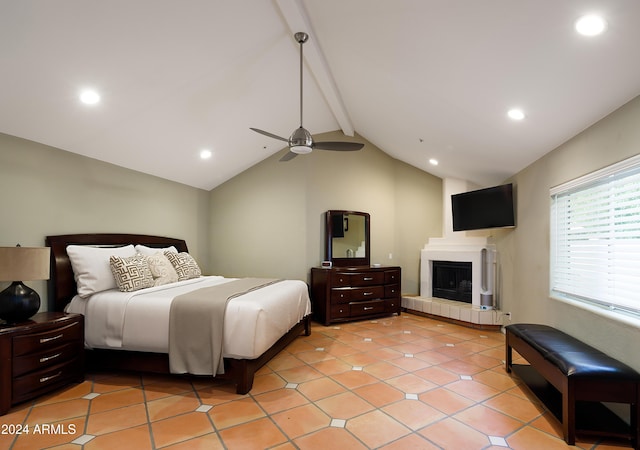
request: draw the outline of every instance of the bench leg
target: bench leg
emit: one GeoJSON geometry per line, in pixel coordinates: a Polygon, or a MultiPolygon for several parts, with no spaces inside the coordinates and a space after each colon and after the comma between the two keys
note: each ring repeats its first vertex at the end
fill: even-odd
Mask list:
{"type": "Polygon", "coordinates": [[[575,420],[575,395],[573,383],[566,377],[563,382],[562,403],[562,416],[563,418],[562,422],[564,438],[568,445],[575,445],[575,431],[576,427],[575,420]]]}
{"type": "Polygon", "coordinates": [[[512,361],[512,349],[509,342],[509,334],[508,330],[506,335],[505,354],[505,369],[507,373],[511,373],[512,361]]]}
{"type": "Polygon", "coordinates": [[[632,442],[633,448],[638,449],[640,445],[640,386],[636,383],[636,400],[635,404],[630,404],[630,413],[631,435],[632,442]]]}

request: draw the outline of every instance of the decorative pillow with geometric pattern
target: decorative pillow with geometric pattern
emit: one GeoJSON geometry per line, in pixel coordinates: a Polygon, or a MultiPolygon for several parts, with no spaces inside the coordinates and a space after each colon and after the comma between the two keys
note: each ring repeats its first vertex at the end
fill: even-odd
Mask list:
{"type": "Polygon", "coordinates": [[[172,264],[163,252],[159,251],[150,256],[146,256],[147,260],[154,282],[154,286],[158,286],[173,283],[178,281],[178,275],[172,264]]]}
{"type": "Polygon", "coordinates": [[[200,277],[202,274],[201,270],[195,260],[188,253],[184,252],[177,253],[173,252],[165,252],[164,254],[169,260],[177,273],[179,281],[200,277]]]}
{"type": "Polygon", "coordinates": [[[152,275],[146,257],[142,255],[135,255],[137,256],[126,257],[110,256],[110,267],[119,290],[125,292],[130,292],[145,288],[152,287],[154,283],[152,275]]]}

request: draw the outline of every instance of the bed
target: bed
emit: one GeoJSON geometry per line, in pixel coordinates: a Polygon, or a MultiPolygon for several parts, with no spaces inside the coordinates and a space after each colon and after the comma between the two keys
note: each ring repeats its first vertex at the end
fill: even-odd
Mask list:
{"type": "MultiPolygon", "coordinates": [[[[208,293],[207,289],[229,288],[234,282],[241,284],[250,281],[211,276],[193,276],[184,280],[122,292],[118,288],[85,292],[85,280],[76,281],[78,269],[77,250],[123,252],[135,247],[161,253],[168,249],[177,254],[189,256],[185,240],[164,237],[133,234],[71,234],[46,237],[46,245],[51,248],[51,276],[48,287],[48,310],[82,313],[85,317],[85,337],[86,359],[88,367],[95,370],[123,370],[181,375],[206,375],[197,371],[175,371],[175,356],[172,360],[169,354],[170,340],[168,326],[174,326],[169,314],[180,296],[208,293]]],[[[220,368],[209,376],[231,380],[236,383],[236,393],[245,394],[251,390],[255,372],[301,334],[310,335],[310,304],[307,284],[298,280],[257,280],[255,287],[229,297],[223,310],[224,320],[220,368]]],[[[102,274],[91,281],[99,284],[102,274]]]]}

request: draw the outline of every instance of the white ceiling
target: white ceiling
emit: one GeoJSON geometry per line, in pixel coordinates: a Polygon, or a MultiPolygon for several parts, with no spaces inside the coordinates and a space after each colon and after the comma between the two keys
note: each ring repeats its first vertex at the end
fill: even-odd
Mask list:
{"type": "MultiPolygon", "coordinates": [[[[484,187],[504,180],[640,93],[640,0],[189,0],[0,0],[0,131],[196,187],[209,190],[283,148],[283,143],[248,130],[253,126],[287,138],[299,124],[298,45],[292,37],[296,30],[311,34],[305,47],[304,126],[314,134],[337,130],[360,135],[390,155],[441,177],[457,177],[484,187]],[[580,15],[599,11],[609,23],[606,34],[588,39],[573,32],[573,23],[580,15]],[[76,97],[84,86],[98,89],[103,100],[95,106],[82,105],[76,97]],[[515,105],[524,109],[528,118],[518,123],[505,118],[507,110],[515,105]],[[213,158],[203,161],[198,157],[202,148],[213,150],[213,158]],[[437,167],[428,164],[429,157],[441,161],[437,167]]],[[[301,156],[287,163],[294,169],[301,156]]]]}

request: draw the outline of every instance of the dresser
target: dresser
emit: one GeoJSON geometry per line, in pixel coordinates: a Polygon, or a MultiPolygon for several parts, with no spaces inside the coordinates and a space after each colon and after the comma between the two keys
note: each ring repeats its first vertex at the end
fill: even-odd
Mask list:
{"type": "Polygon", "coordinates": [[[362,266],[356,267],[311,268],[311,292],[314,318],[325,325],[339,322],[380,317],[393,314],[400,314],[401,308],[401,268],[395,266],[383,267],[362,266]]]}
{"type": "Polygon", "coordinates": [[[82,315],[53,312],[36,313],[30,320],[15,324],[0,324],[0,415],[4,414],[14,405],[52,391],[73,382],[80,382],[84,380],[84,321],[82,315]]]}

